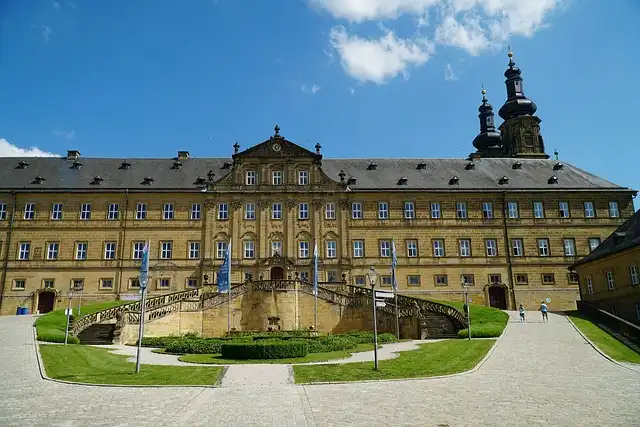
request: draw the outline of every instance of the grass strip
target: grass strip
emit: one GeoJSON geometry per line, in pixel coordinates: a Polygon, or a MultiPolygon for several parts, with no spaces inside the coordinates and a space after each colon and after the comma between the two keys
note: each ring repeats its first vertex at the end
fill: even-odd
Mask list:
{"type": "Polygon", "coordinates": [[[640,364],[640,355],[613,336],[576,312],[573,312],[569,317],[576,326],[587,338],[603,352],[616,361],[621,362],[640,364]]]}

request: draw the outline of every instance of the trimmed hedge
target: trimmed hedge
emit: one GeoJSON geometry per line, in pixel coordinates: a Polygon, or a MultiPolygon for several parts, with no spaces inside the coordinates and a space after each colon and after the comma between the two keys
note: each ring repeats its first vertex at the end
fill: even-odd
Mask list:
{"type": "MultiPolygon", "coordinates": [[[[473,325],[473,321],[472,320],[471,330],[471,334],[472,338],[488,338],[499,337],[502,333],[505,327],[501,325],[486,324],[482,324],[477,326],[473,325]]],[[[468,338],[468,329],[466,328],[457,332],[457,338],[468,338]]]]}
{"type": "Polygon", "coordinates": [[[177,340],[182,339],[181,337],[177,336],[167,336],[163,337],[142,337],[142,347],[154,347],[161,348],[165,347],[170,343],[177,340]]]}
{"type": "Polygon", "coordinates": [[[232,359],[280,359],[305,357],[308,353],[308,343],[303,340],[261,340],[254,342],[227,342],[221,345],[221,354],[223,358],[232,359]]]}
{"type": "MultiPolygon", "coordinates": [[[[373,343],[374,335],[373,337],[373,332],[357,331],[347,333],[338,335],[350,338],[356,341],[358,344],[373,343]]],[[[391,333],[383,333],[378,335],[378,343],[381,344],[394,342],[398,341],[395,335],[391,333]]]]}
{"type": "MultiPolygon", "coordinates": [[[[51,328],[46,330],[42,330],[37,333],[37,339],[38,341],[58,343],[64,343],[65,333],[64,331],[52,330],[51,328]]],[[[79,344],[80,342],[78,338],[70,333],[69,333],[67,341],[70,344],[79,344]]]]}

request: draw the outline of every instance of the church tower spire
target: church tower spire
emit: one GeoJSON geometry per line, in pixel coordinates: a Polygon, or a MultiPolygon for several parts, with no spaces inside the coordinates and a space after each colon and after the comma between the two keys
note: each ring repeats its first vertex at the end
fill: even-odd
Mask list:
{"type": "Polygon", "coordinates": [[[500,132],[495,129],[493,107],[488,101],[486,95],[487,91],[483,88],[482,91],[482,102],[478,109],[479,113],[480,128],[480,132],[473,141],[473,144],[477,151],[476,155],[483,157],[502,157],[502,146],[503,142],[500,132]]]}
{"type": "Polygon", "coordinates": [[[513,52],[509,49],[509,62],[508,67],[504,74],[506,78],[507,100],[499,111],[499,115],[504,121],[499,127],[503,140],[503,156],[508,157],[537,158],[549,158],[545,151],[543,138],[540,133],[540,118],[534,115],[537,110],[536,104],[524,95],[521,72],[513,60],[513,52]]]}

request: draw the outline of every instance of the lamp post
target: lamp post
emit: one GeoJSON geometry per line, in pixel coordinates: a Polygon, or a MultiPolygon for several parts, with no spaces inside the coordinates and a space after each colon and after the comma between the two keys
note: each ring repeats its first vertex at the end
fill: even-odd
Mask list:
{"type": "Polygon", "coordinates": [[[372,266],[369,271],[366,275],[368,282],[371,287],[372,295],[373,326],[374,338],[374,369],[377,371],[379,368],[378,357],[378,353],[377,320],[376,308],[375,287],[378,278],[378,274],[373,266],[372,266]]]}
{"type": "Polygon", "coordinates": [[[70,289],[67,294],[68,298],[68,303],[66,316],[67,318],[66,324],[65,335],[64,345],[67,345],[68,340],[69,328],[70,321],[71,307],[71,303],[73,295],[73,291],[74,290],[70,289]]]}
{"type": "Polygon", "coordinates": [[[467,321],[468,336],[468,340],[471,340],[471,332],[470,315],[470,311],[468,295],[468,285],[464,279],[464,276],[461,276],[461,283],[464,294],[464,303],[465,313],[467,321]]]}

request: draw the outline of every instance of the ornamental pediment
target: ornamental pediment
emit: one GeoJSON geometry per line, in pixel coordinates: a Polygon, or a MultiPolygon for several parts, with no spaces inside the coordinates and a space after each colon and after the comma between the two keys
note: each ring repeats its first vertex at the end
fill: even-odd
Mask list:
{"type": "Polygon", "coordinates": [[[316,143],[316,153],[308,150],[284,138],[280,133],[280,129],[277,125],[274,129],[274,135],[267,140],[243,151],[239,151],[239,145],[234,146],[236,151],[232,157],[235,163],[247,159],[290,159],[294,158],[303,159],[311,159],[315,163],[320,164],[322,157],[320,153],[320,145],[316,143]]]}

